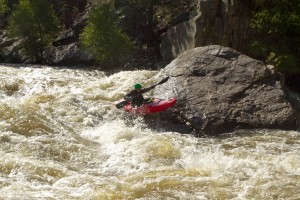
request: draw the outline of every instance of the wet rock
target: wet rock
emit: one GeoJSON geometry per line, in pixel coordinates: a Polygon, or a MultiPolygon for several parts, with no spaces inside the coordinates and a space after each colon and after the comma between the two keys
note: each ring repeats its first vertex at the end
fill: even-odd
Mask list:
{"type": "MultiPolygon", "coordinates": [[[[250,39],[253,34],[253,30],[250,29],[251,14],[249,9],[252,5],[252,1],[212,0],[194,0],[190,2],[195,5],[194,11],[190,13],[189,20],[172,27],[167,32],[162,38],[160,46],[160,50],[163,58],[165,60],[171,61],[186,50],[201,46],[216,44],[228,46],[243,52],[249,52],[249,43],[250,39]]],[[[185,19],[187,19],[186,15],[185,19]]]]}
{"type": "Polygon", "coordinates": [[[45,53],[47,60],[48,63],[58,65],[77,65],[92,64],[95,62],[95,58],[90,54],[86,52],[85,52],[79,48],[78,43],[74,42],[76,43],[72,43],[55,47],[53,46],[47,49],[45,53]]]}
{"type": "Polygon", "coordinates": [[[3,135],[1,136],[0,137],[0,142],[7,143],[11,142],[11,137],[8,135],[3,135]]]}
{"type": "Polygon", "coordinates": [[[9,38],[7,35],[7,31],[5,30],[0,33],[0,62],[17,63],[21,63],[19,62],[26,63],[33,61],[25,54],[20,45],[22,41],[22,39],[20,38],[9,38]]]}
{"type": "Polygon", "coordinates": [[[157,87],[155,94],[163,98],[172,97],[178,97],[178,102],[174,108],[162,113],[162,118],[176,125],[181,124],[182,127],[191,127],[196,134],[201,134],[214,135],[239,129],[269,128],[274,129],[295,130],[297,118],[299,114],[290,104],[287,100],[285,87],[283,84],[283,76],[276,72],[270,67],[259,61],[242,54],[230,48],[216,45],[200,47],[187,51],[171,62],[160,74],[163,77],[167,75],[171,77],[168,82],[161,86],[157,87]]]}

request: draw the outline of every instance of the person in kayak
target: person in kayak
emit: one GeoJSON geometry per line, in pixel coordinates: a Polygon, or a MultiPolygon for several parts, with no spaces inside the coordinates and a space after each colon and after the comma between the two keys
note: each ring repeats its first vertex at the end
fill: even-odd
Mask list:
{"type": "Polygon", "coordinates": [[[153,89],[158,85],[165,83],[169,78],[169,76],[166,77],[159,82],[153,85],[146,88],[143,88],[141,84],[138,83],[133,86],[134,90],[130,91],[129,93],[124,96],[124,101],[122,101],[116,104],[116,108],[120,109],[127,105],[127,104],[131,103],[132,106],[137,107],[141,106],[146,103],[151,103],[152,101],[152,99],[151,98],[147,99],[144,99],[143,94],[153,89]]]}
{"type": "Polygon", "coordinates": [[[157,85],[153,85],[151,86],[146,88],[142,88],[142,85],[138,83],[133,86],[134,90],[130,91],[129,93],[124,96],[124,99],[129,102],[131,102],[131,105],[135,107],[138,107],[144,104],[145,103],[150,103],[151,101],[151,99],[146,99],[143,97],[143,93],[145,93],[155,88],[156,86],[157,85]]]}

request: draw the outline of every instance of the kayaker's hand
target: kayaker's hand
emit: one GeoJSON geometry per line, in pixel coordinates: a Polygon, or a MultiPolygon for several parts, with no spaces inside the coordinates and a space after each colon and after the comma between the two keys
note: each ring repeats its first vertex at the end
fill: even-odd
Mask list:
{"type": "Polygon", "coordinates": [[[146,102],[144,103],[148,104],[153,102],[154,98],[150,98],[146,99],[146,102]]]}

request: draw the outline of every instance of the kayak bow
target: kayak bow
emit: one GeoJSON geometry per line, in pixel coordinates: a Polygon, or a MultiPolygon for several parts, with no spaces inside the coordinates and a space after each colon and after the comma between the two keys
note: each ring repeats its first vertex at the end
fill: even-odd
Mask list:
{"type": "Polygon", "coordinates": [[[132,107],[130,103],[126,105],[123,107],[125,111],[130,112],[142,114],[148,114],[160,112],[165,110],[175,105],[176,103],[176,98],[165,99],[155,98],[149,103],[147,103],[139,107],[132,107]]]}

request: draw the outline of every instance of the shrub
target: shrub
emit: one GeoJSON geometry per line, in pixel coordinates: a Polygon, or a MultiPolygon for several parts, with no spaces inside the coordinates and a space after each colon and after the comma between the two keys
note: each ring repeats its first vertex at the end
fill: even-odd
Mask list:
{"type": "Polygon", "coordinates": [[[116,63],[120,61],[127,56],[130,51],[132,44],[128,36],[125,35],[118,26],[118,18],[114,11],[110,5],[101,5],[97,7],[89,14],[87,24],[80,36],[80,41],[83,48],[94,55],[97,59],[99,61],[110,63],[116,63]]]}
{"type": "Polygon", "coordinates": [[[255,11],[253,15],[251,26],[260,33],[255,42],[253,42],[253,47],[255,47],[255,50],[260,50],[260,54],[264,55],[266,61],[270,63],[275,65],[280,71],[288,73],[300,73],[300,57],[299,59],[300,51],[300,4],[299,0],[275,0],[271,1],[265,0],[255,0],[256,7],[255,11]]]}
{"type": "Polygon", "coordinates": [[[9,32],[12,37],[18,37],[22,38],[22,46],[27,54],[33,57],[38,61],[44,61],[43,54],[44,50],[47,45],[50,45],[59,29],[59,23],[57,18],[52,7],[51,3],[46,0],[20,0],[18,4],[17,4],[9,22],[9,32]]]}
{"type": "Polygon", "coordinates": [[[0,18],[4,16],[8,10],[8,8],[6,0],[0,0],[0,18]]]}

